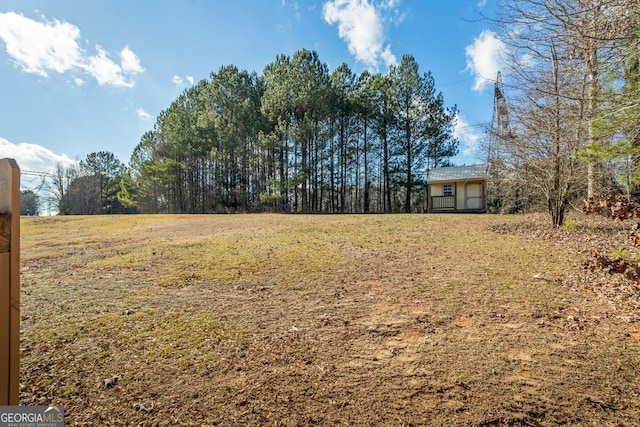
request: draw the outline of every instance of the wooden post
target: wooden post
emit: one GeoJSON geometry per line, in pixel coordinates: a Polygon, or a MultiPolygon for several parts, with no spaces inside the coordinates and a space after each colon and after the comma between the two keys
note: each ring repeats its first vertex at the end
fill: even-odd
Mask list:
{"type": "Polygon", "coordinates": [[[20,315],[19,311],[20,281],[19,275],[20,270],[20,171],[15,159],[0,159],[0,406],[19,405],[19,347],[20,315]]]}

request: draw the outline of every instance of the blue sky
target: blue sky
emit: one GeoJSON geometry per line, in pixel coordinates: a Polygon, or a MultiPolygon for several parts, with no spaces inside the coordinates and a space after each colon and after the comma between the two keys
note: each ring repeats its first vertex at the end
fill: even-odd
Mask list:
{"type": "Polygon", "coordinates": [[[14,157],[22,169],[44,172],[53,169],[57,162],[72,162],[94,151],[111,151],[125,164],[144,132],[153,128],[156,115],[165,108],[192,82],[207,78],[222,66],[231,64],[259,74],[279,54],[293,55],[295,51],[304,48],[316,50],[331,72],[344,62],[357,74],[366,69],[386,73],[390,64],[400,61],[403,54],[414,54],[422,72],[431,71],[447,105],[457,105],[461,113],[457,130],[461,153],[453,162],[470,164],[483,161],[475,148],[484,136],[480,124],[492,121],[493,82],[499,67],[499,53],[503,46],[478,14],[492,15],[495,0],[297,0],[238,0],[234,1],[198,0],[2,0],[0,9],[0,157],[14,157]]]}

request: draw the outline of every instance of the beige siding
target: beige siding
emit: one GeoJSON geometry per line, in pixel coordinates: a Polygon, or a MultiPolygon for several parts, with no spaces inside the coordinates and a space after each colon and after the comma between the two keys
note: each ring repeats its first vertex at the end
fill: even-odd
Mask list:
{"type": "Polygon", "coordinates": [[[482,184],[477,182],[468,183],[465,187],[466,195],[466,205],[465,209],[481,209],[483,200],[482,199],[482,184]]]}
{"type": "Polygon", "coordinates": [[[455,184],[455,189],[456,205],[456,209],[464,209],[465,203],[465,197],[464,186],[465,186],[464,182],[458,182],[456,183],[455,184]]]}

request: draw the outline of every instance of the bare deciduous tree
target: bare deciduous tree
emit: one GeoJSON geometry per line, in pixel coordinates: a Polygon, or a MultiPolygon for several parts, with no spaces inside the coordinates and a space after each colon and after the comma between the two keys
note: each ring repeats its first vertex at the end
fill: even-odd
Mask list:
{"type": "Polygon", "coordinates": [[[585,148],[602,146],[611,140],[611,136],[598,131],[598,124],[605,112],[602,94],[604,69],[619,60],[615,48],[633,26],[619,18],[622,9],[628,17],[630,7],[637,11],[637,0],[516,0],[501,2],[501,12],[494,22],[501,37],[508,47],[508,84],[514,100],[512,121],[515,137],[505,139],[502,160],[513,169],[511,175],[525,179],[545,201],[553,226],[563,224],[565,211],[574,198],[592,195],[606,179],[595,173],[604,170],[597,162],[600,157],[585,148]]]}

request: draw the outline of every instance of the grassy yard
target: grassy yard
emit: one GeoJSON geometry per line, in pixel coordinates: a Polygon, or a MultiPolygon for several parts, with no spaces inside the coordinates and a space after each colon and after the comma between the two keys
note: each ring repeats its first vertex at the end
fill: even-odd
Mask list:
{"type": "MultiPolygon", "coordinates": [[[[491,231],[496,224],[526,222],[528,217],[498,217],[487,215],[261,215],[215,216],[117,216],[22,218],[22,323],[21,404],[64,404],[67,425],[223,425],[307,426],[432,425],[472,426],[637,425],[640,421],[640,335],[636,305],[609,302],[591,290],[581,264],[586,256],[564,241],[491,231]]],[[[578,227],[570,232],[581,238],[598,230],[578,227]]]]}

